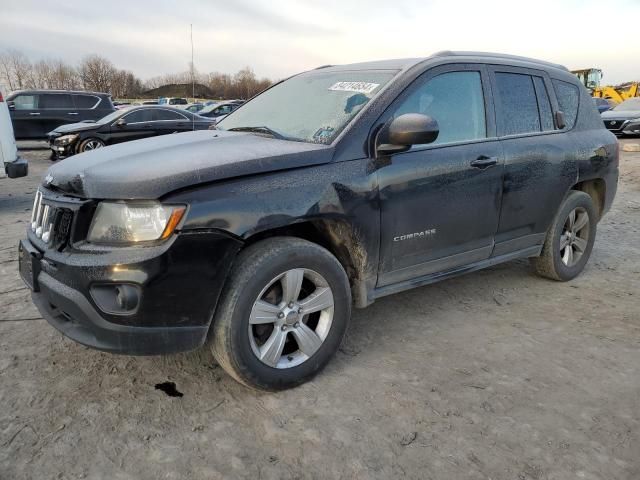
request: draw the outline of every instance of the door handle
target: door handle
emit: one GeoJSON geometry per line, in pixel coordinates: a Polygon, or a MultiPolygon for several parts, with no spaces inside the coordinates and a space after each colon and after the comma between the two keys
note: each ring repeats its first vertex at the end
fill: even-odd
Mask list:
{"type": "Polygon", "coordinates": [[[475,168],[481,169],[485,169],[494,165],[498,163],[497,157],[489,157],[484,155],[480,155],[476,160],[472,161],[470,165],[475,168]]]}
{"type": "Polygon", "coordinates": [[[78,115],[78,113],[76,112],[68,112],[68,115],[78,115]]]}
{"type": "Polygon", "coordinates": [[[38,112],[30,112],[30,116],[38,116],[41,114],[38,112]]]}

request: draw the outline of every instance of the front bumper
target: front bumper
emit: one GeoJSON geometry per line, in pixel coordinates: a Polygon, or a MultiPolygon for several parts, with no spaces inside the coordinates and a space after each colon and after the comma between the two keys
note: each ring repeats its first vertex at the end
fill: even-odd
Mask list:
{"type": "Polygon", "coordinates": [[[204,344],[216,304],[232,262],[241,245],[239,241],[221,232],[181,233],[164,245],[120,251],[56,251],[39,248],[38,241],[29,234],[29,239],[22,241],[20,259],[22,273],[24,260],[35,262],[32,299],[42,316],[53,326],[68,337],[84,345],[108,352],[135,355],[150,355],[174,353],[196,349],[204,344]],[[118,284],[136,285],[140,292],[139,306],[129,314],[110,314],[98,300],[93,287],[118,284]]]}

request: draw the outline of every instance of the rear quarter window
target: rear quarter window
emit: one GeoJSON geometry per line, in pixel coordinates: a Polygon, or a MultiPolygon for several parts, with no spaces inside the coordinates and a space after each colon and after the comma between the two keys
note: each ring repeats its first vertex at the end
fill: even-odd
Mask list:
{"type": "Polygon", "coordinates": [[[576,122],[578,111],[580,92],[577,86],[568,82],[555,79],[553,79],[552,82],[554,86],[560,109],[564,114],[567,129],[573,128],[576,122]]]}
{"type": "Polygon", "coordinates": [[[100,100],[99,98],[91,95],[74,95],[73,97],[76,108],[85,109],[89,109],[93,108],[97,105],[100,100]]]}

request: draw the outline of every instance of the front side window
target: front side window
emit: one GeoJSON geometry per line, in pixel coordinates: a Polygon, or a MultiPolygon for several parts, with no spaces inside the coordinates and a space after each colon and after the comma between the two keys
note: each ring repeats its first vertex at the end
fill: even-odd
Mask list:
{"type": "Polygon", "coordinates": [[[437,139],[431,144],[439,144],[474,140],[486,138],[486,125],[485,106],[480,72],[475,71],[446,72],[429,80],[405,99],[394,113],[394,117],[409,113],[417,113],[427,115],[434,119],[438,122],[439,132],[437,139]]]}
{"type": "Polygon", "coordinates": [[[153,120],[153,115],[151,109],[140,109],[142,110],[137,110],[127,114],[123,117],[128,124],[135,123],[148,122],[153,120]]]}
{"type": "Polygon", "coordinates": [[[559,80],[553,79],[552,82],[555,89],[560,109],[564,114],[566,126],[567,129],[571,129],[575,124],[577,118],[579,99],[579,90],[577,86],[573,84],[559,80]]]}
{"type": "Polygon", "coordinates": [[[12,100],[14,104],[16,110],[32,110],[38,108],[38,104],[39,96],[37,95],[19,95],[12,100]]]}
{"type": "Polygon", "coordinates": [[[73,109],[74,106],[71,95],[67,94],[41,94],[40,97],[39,108],[44,109],[73,109]]]}
{"type": "Polygon", "coordinates": [[[354,117],[360,111],[374,98],[395,75],[395,71],[356,70],[331,72],[316,70],[298,75],[275,85],[231,113],[217,124],[217,128],[224,130],[253,127],[265,127],[288,139],[313,143],[330,144],[354,117]]]}
{"type": "Polygon", "coordinates": [[[541,125],[536,94],[532,77],[524,74],[497,72],[495,76],[497,88],[497,101],[500,105],[498,121],[499,129],[502,135],[524,134],[541,131],[541,125]]]}

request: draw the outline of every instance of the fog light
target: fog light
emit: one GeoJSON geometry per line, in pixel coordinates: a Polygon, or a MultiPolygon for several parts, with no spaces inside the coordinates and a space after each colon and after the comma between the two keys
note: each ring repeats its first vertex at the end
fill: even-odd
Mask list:
{"type": "Polygon", "coordinates": [[[116,300],[117,304],[121,309],[126,310],[131,310],[137,307],[138,299],[138,293],[136,288],[132,286],[128,285],[120,285],[115,287],[116,293],[116,300]]]}
{"type": "Polygon", "coordinates": [[[139,286],[134,284],[101,284],[91,286],[90,291],[92,298],[99,309],[105,313],[117,315],[129,315],[135,313],[139,307],[141,295],[141,290],[139,286]]]}

